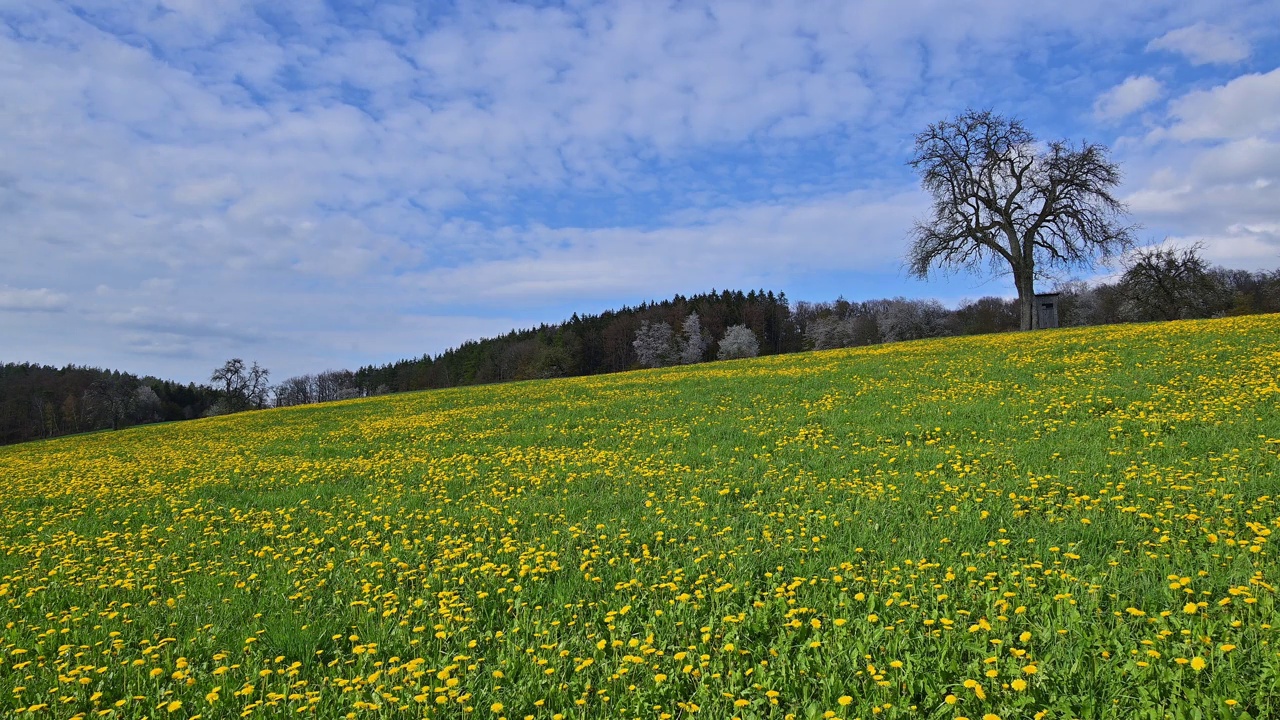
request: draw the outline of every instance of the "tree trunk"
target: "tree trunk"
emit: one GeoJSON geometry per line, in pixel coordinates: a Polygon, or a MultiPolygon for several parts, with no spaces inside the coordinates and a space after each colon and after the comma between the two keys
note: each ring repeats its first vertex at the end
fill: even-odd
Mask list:
{"type": "Polygon", "coordinates": [[[1038,325],[1035,302],[1034,283],[1034,276],[1030,273],[1021,273],[1015,272],[1015,284],[1018,294],[1020,313],[1020,329],[1024,331],[1036,329],[1038,325]]]}

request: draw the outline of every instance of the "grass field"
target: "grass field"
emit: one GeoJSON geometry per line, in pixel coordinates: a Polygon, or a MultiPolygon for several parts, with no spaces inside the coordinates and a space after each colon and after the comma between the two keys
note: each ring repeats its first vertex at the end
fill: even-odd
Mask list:
{"type": "Polygon", "coordinates": [[[1280,716],[1280,649],[1275,587],[1280,581],[1272,534],[1280,525],[1280,315],[950,339],[597,377],[430,392],[264,412],[0,448],[0,708],[20,717],[143,717],[810,718],[1263,718],[1280,716]]]}

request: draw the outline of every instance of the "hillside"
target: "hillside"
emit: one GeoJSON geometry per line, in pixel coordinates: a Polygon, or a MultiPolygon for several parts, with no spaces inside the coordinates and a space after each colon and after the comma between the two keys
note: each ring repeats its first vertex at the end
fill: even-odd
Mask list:
{"type": "Polygon", "coordinates": [[[0,620],[0,704],[46,717],[243,716],[493,717],[906,718],[1137,717],[1195,708],[1214,718],[1280,715],[1274,531],[1280,524],[1280,315],[933,340],[610,375],[402,394],[199,420],[0,448],[0,620]]]}

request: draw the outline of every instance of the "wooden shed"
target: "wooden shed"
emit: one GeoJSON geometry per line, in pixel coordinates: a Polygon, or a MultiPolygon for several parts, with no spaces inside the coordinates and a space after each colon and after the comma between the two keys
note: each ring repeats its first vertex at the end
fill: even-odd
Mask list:
{"type": "Polygon", "coordinates": [[[1058,307],[1059,293],[1035,294],[1036,327],[1040,329],[1059,328],[1059,320],[1058,307]]]}

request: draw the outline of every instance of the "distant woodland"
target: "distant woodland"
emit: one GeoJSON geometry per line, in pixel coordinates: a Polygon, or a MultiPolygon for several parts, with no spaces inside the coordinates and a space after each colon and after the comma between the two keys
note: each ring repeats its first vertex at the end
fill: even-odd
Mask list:
{"type": "Polygon", "coordinates": [[[190,419],[204,416],[219,399],[218,393],[211,387],[195,384],[185,385],[152,377],[139,377],[122,372],[89,367],[69,366],[61,368],[25,363],[0,364],[0,444],[4,444],[104,429],[114,429],[139,424],[190,419]]]}
{"type": "MultiPolygon", "coordinates": [[[[936,337],[1017,331],[1020,309],[1016,300],[985,296],[950,310],[936,301],[899,298],[866,301],[790,302],[784,294],[761,290],[747,292],[726,290],[670,299],[566,320],[467,343],[439,354],[351,370],[331,370],[270,383],[267,369],[235,359],[212,371],[209,385],[177,383],[110,370],[73,366],[60,368],[24,363],[0,364],[0,444],[275,406],[287,406],[388,393],[519,380],[603,374],[639,368],[864,345],[936,337]]],[[[1058,287],[1060,324],[1076,326],[1280,312],[1280,271],[1254,272],[1208,267],[1193,250],[1165,249],[1141,253],[1115,283],[1068,283],[1058,287]]]]}

